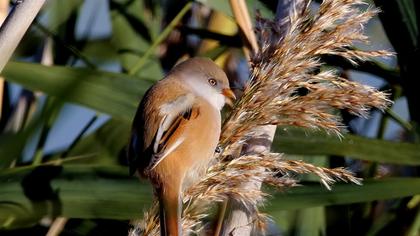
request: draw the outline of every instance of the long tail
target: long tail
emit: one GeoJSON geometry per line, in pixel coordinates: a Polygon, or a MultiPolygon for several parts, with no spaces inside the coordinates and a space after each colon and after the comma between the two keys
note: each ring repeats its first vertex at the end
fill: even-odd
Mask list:
{"type": "Polygon", "coordinates": [[[178,188],[165,188],[158,191],[159,197],[160,219],[161,236],[182,236],[181,215],[181,208],[182,206],[178,188]]]}

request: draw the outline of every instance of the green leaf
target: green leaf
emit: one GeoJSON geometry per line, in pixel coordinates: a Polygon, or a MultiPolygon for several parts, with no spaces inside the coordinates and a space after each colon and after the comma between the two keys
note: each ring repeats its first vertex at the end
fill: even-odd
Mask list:
{"type": "MultiPolygon", "coordinates": [[[[19,83],[30,90],[39,90],[51,95],[63,97],[68,101],[77,103],[108,114],[116,118],[128,121],[132,119],[139,101],[146,90],[153,82],[146,80],[140,80],[134,77],[123,74],[56,66],[48,67],[37,64],[11,62],[5,67],[3,74],[8,81],[19,83]]],[[[378,162],[399,164],[414,165],[420,164],[420,146],[416,144],[402,143],[371,139],[346,134],[342,140],[335,136],[331,136],[321,132],[307,132],[297,129],[290,129],[286,130],[278,128],[273,148],[277,151],[289,154],[312,155],[338,155],[378,162]]]]}
{"type": "MultiPolygon", "coordinates": [[[[150,185],[141,183],[135,178],[128,177],[127,168],[116,166],[94,166],[68,165],[62,166],[44,165],[36,167],[24,167],[5,170],[0,176],[0,224],[4,227],[10,227],[26,225],[37,222],[43,215],[50,215],[55,216],[60,215],[72,218],[91,218],[126,219],[141,218],[142,210],[150,207],[152,196],[150,185]]],[[[340,204],[345,204],[410,196],[420,193],[420,178],[389,178],[391,179],[373,180],[365,181],[363,186],[359,186],[347,184],[338,184],[334,186],[332,191],[328,191],[319,184],[296,187],[285,193],[276,193],[265,210],[275,216],[286,210],[300,209],[312,207],[340,204]]]]}
{"type": "Polygon", "coordinates": [[[341,139],[336,136],[327,134],[323,132],[315,132],[305,131],[301,129],[292,128],[282,129],[280,126],[277,130],[273,146],[276,151],[289,154],[310,155],[336,155],[384,163],[388,163],[410,165],[420,165],[420,145],[400,142],[393,142],[382,140],[365,138],[359,136],[347,134],[341,139]]]}
{"type": "Polygon", "coordinates": [[[90,59],[92,59],[96,62],[100,63],[109,62],[113,62],[117,61],[118,57],[118,55],[114,47],[109,39],[100,39],[98,40],[86,41],[81,52],[83,55],[90,59]]]}
{"type": "Polygon", "coordinates": [[[295,236],[314,236],[325,235],[325,226],[326,224],[325,219],[326,217],[325,212],[325,208],[321,207],[316,207],[312,208],[303,209],[298,211],[296,217],[296,224],[295,228],[297,232],[296,232],[295,236]]]}
{"type": "MultiPolygon", "coordinates": [[[[357,203],[399,198],[416,195],[420,190],[420,178],[388,178],[382,179],[368,180],[364,181],[362,186],[359,186],[346,183],[335,184],[330,192],[319,184],[309,184],[307,183],[302,186],[293,188],[284,193],[275,193],[266,205],[265,211],[272,216],[275,221],[280,223],[289,227],[292,222],[285,222],[284,217],[309,217],[305,214],[316,214],[316,212],[306,212],[306,209],[320,209],[319,207],[324,206],[339,205],[357,203]],[[301,210],[305,210],[303,216],[299,214],[293,215],[294,210],[301,210]]],[[[316,222],[323,219],[315,218],[306,222],[312,222],[299,231],[312,227],[316,227],[316,222]]],[[[320,226],[323,222],[318,222],[320,226]]],[[[305,221],[302,218],[303,225],[305,221]]]]}
{"type": "Polygon", "coordinates": [[[399,0],[395,2],[398,4],[398,5],[400,13],[401,14],[403,19],[402,19],[406,24],[407,29],[411,39],[414,46],[418,46],[418,42],[417,38],[419,34],[418,30],[417,21],[416,10],[415,4],[413,0],[399,0]]]}
{"type": "Polygon", "coordinates": [[[345,183],[340,183],[333,186],[331,191],[324,188],[319,184],[306,184],[303,186],[293,188],[285,193],[276,193],[266,208],[267,212],[271,214],[276,214],[276,211],[301,209],[319,206],[324,206],[346,204],[398,198],[416,195],[420,193],[420,178],[385,178],[387,179],[373,180],[369,180],[363,181],[363,185],[361,186],[345,183]]]}
{"type": "Polygon", "coordinates": [[[9,228],[20,227],[36,223],[45,215],[54,216],[60,215],[72,218],[95,218],[118,219],[130,219],[142,217],[143,210],[149,208],[153,195],[149,184],[141,183],[135,178],[128,177],[127,168],[115,166],[84,166],[78,165],[64,166],[43,165],[45,166],[17,168],[6,171],[0,175],[0,228],[9,228]]]}
{"type": "Polygon", "coordinates": [[[110,9],[115,10],[120,14],[125,17],[127,21],[131,26],[132,29],[141,37],[146,40],[150,43],[152,39],[147,25],[145,25],[143,17],[141,17],[145,14],[140,14],[138,13],[142,13],[146,10],[144,8],[140,2],[141,1],[133,1],[134,5],[130,4],[129,5],[125,4],[118,3],[113,1],[110,1],[110,9]],[[134,13],[129,11],[135,9],[134,13]]]}
{"type": "MultiPolygon", "coordinates": [[[[113,33],[112,35],[111,42],[116,50],[119,56],[121,64],[125,71],[129,71],[136,64],[151,45],[147,40],[140,36],[132,26],[126,17],[119,11],[113,10],[111,13],[111,17],[113,33]]],[[[148,58],[146,64],[137,74],[139,76],[153,76],[155,80],[159,79],[163,77],[163,71],[156,56],[152,58],[148,58]]]]}
{"type": "Polygon", "coordinates": [[[14,161],[19,161],[23,149],[28,141],[35,132],[39,129],[42,124],[48,120],[48,118],[52,117],[54,112],[62,106],[62,102],[58,99],[50,103],[50,105],[43,110],[40,115],[30,120],[24,129],[19,131],[16,133],[5,133],[0,136],[0,169],[5,168],[9,168],[14,161]]]}
{"type": "MultiPolygon", "coordinates": [[[[247,4],[251,19],[255,19],[255,14],[257,9],[264,17],[272,17],[274,12],[275,12],[275,9],[268,9],[267,6],[262,3],[262,1],[254,0],[246,0],[246,4],[247,4]]],[[[232,17],[233,15],[229,1],[223,0],[195,0],[213,9],[214,10],[221,12],[228,16],[232,17]]]]}
{"type": "Polygon", "coordinates": [[[80,104],[94,109],[100,112],[106,113],[114,117],[127,120],[131,120],[134,115],[137,106],[143,94],[151,86],[152,82],[144,79],[140,80],[138,78],[119,73],[103,72],[94,70],[86,69],[57,66],[45,66],[37,64],[14,62],[9,62],[1,74],[9,81],[20,84],[26,88],[35,91],[39,90],[53,96],[61,97],[68,101],[80,104]]]}
{"type": "Polygon", "coordinates": [[[80,8],[84,1],[80,0],[73,0],[71,1],[51,1],[47,4],[45,9],[47,14],[48,14],[48,28],[53,31],[57,30],[58,29],[60,25],[64,24],[69,18],[72,14],[80,8]]]}
{"type": "MultiPolygon", "coordinates": [[[[106,122],[103,126],[93,133],[82,139],[75,147],[70,153],[69,156],[82,156],[90,154],[94,155],[95,158],[82,158],[81,161],[76,161],[86,164],[86,163],[105,164],[118,164],[118,158],[121,154],[123,155],[126,153],[120,153],[124,151],[124,147],[127,143],[129,139],[130,129],[130,122],[123,120],[112,120],[106,122]]],[[[71,163],[75,163],[74,161],[71,163]]]]}

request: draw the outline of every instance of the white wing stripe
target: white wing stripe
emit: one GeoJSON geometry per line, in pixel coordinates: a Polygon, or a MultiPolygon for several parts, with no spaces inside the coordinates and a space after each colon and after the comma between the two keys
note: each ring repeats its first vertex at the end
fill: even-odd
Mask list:
{"type": "MultiPolygon", "coordinates": [[[[155,140],[153,146],[153,150],[154,154],[158,154],[159,150],[159,147],[163,134],[169,129],[176,118],[184,113],[188,110],[191,109],[194,103],[195,96],[190,93],[177,97],[175,100],[162,104],[160,107],[159,113],[160,117],[162,117],[157,131],[155,140]]],[[[169,146],[166,149],[163,153],[159,154],[158,160],[153,165],[151,168],[152,169],[158,165],[166,156],[177,148],[185,139],[181,137],[169,146]]]]}
{"type": "Polygon", "coordinates": [[[186,138],[182,137],[179,139],[172,145],[167,149],[159,159],[150,169],[151,170],[155,168],[164,158],[178,147],[185,139],[186,138]]]}

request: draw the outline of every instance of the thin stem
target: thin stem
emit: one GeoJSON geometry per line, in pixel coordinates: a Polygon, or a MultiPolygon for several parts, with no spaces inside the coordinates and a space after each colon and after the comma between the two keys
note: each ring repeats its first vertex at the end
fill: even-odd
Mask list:
{"type": "Polygon", "coordinates": [[[220,208],[218,214],[217,218],[218,217],[214,234],[214,236],[219,236],[221,233],[222,228],[226,213],[227,208],[229,203],[229,199],[228,199],[226,200],[225,200],[219,208],[220,208]]]}
{"type": "Polygon", "coordinates": [[[413,222],[407,234],[409,236],[417,236],[420,230],[420,209],[418,210],[417,211],[417,212],[413,222]]]}
{"type": "MultiPolygon", "coordinates": [[[[245,47],[246,55],[250,51],[251,54],[254,54],[259,50],[257,41],[255,33],[253,32],[253,28],[251,20],[249,15],[247,6],[245,1],[241,0],[230,0],[229,2],[234,15],[236,21],[239,27],[241,32],[244,36],[244,40],[248,43],[247,47],[245,47]]],[[[250,56],[252,55],[248,55],[248,57],[250,56]]]]}
{"type": "MultiPolygon", "coordinates": [[[[0,28],[7,15],[9,7],[9,0],[0,0],[0,28]]],[[[3,113],[2,115],[4,101],[5,95],[4,93],[5,89],[5,82],[3,77],[0,77],[0,120],[1,120],[3,113]]]]}
{"type": "Polygon", "coordinates": [[[68,220],[68,218],[64,217],[57,217],[53,222],[48,231],[46,235],[47,236],[56,236],[60,235],[64,228],[68,220]]]}
{"type": "Polygon", "coordinates": [[[95,114],[88,122],[83,128],[76,138],[73,141],[63,154],[62,153],[61,158],[64,158],[68,156],[69,152],[73,149],[83,136],[95,122],[99,118],[98,114],[95,114]]]}
{"type": "Polygon", "coordinates": [[[59,113],[61,107],[61,103],[57,108],[57,102],[55,98],[47,97],[43,110],[44,115],[45,114],[52,109],[52,113],[49,115],[42,128],[41,133],[36,149],[32,163],[32,165],[38,165],[43,162],[42,161],[44,153],[44,149],[48,136],[50,130],[59,113]]]}
{"type": "MultiPolygon", "coordinates": [[[[376,136],[377,139],[383,139],[384,137],[385,132],[389,122],[389,118],[391,118],[395,120],[399,120],[401,122],[405,122],[389,108],[384,111],[386,115],[382,115],[379,126],[378,132],[376,136]]],[[[377,170],[378,164],[377,162],[373,162],[368,166],[367,171],[367,176],[372,178],[375,174],[377,170]]],[[[400,89],[396,89],[394,88],[391,99],[394,101],[399,97],[401,96],[401,91],[400,89]]],[[[370,209],[367,211],[365,212],[370,212],[370,209]]],[[[370,205],[369,203],[369,207],[373,207],[370,205]]]]}
{"type": "Polygon", "coordinates": [[[34,26],[38,28],[41,32],[50,37],[59,45],[61,45],[65,48],[71,53],[75,56],[82,60],[86,65],[87,66],[92,69],[96,69],[97,67],[93,62],[92,63],[88,57],[87,57],[80,51],[75,47],[64,42],[55,34],[52,32],[47,28],[41,24],[35,21],[34,24],[34,26]]]}
{"type": "Polygon", "coordinates": [[[134,65],[129,71],[128,73],[129,75],[133,75],[137,73],[145,64],[147,60],[150,56],[155,50],[159,44],[160,44],[167,38],[170,33],[181,20],[185,14],[189,11],[192,5],[192,2],[188,2],[182,9],[168,25],[162,32],[158,37],[144,54],[134,65]]]}
{"type": "Polygon", "coordinates": [[[407,122],[403,119],[396,113],[392,110],[390,109],[386,109],[385,111],[386,115],[387,115],[395,121],[405,129],[410,132],[414,131],[413,130],[413,126],[408,122],[407,122]]]}

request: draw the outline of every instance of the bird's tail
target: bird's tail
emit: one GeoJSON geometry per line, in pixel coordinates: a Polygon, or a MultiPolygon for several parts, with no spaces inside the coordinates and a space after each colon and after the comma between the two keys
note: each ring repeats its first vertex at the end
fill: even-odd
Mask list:
{"type": "Polygon", "coordinates": [[[158,194],[159,194],[160,221],[161,236],[182,236],[181,216],[181,212],[182,206],[180,197],[178,189],[174,189],[168,188],[170,189],[161,189],[158,194]]]}

